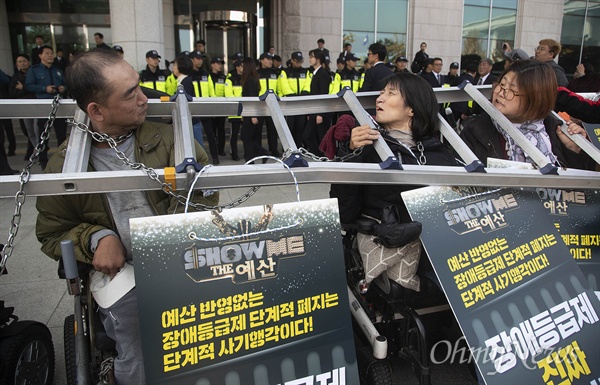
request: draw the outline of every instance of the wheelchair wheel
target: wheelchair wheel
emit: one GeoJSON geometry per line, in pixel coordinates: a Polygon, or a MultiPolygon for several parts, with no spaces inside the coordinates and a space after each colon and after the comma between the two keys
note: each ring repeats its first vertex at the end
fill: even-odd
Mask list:
{"type": "Polygon", "coordinates": [[[361,379],[361,384],[366,385],[391,385],[392,383],[391,367],[387,359],[380,360],[375,358],[369,348],[363,346],[357,349],[359,374],[361,379]]]}
{"type": "Polygon", "coordinates": [[[0,340],[0,384],[30,385],[37,384],[52,385],[54,377],[54,370],[55,360],[54,349],[50,332],[45,325],[37,323],[33,323],[18,334],[0,340]]]}
{"type": "Polygon", "coordinates": [[[77,383],[76,349],[75,340],[75,315],[71,314],[65,318],[64,325],[64,354],[66,374],[67,381],[67,385],[76,385],[77,383]]]}

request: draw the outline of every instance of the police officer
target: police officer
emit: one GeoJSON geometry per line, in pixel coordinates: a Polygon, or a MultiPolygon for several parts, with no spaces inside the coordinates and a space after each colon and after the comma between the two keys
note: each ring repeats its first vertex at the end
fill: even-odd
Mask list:
{"type": "MultiPolygon", "coordinates": [[[[225,90],[225,97],[242,97],[242,92],[241,77],[243,70],[242,59],[237,59],[233,64],[233,68],[226,81],[225,90]]],[[[241,116],[230,116],[229,121],[231,124],[231,134],[230,139],[231,159],[235,161],[241,160],[239,159],[237,146],[238,136],[240,131],[242,122],[241,120],[241,116]]]]}
{"type": "MultiPolygon", "coordinates": [[[[257,71],[259,75],[260,88],[259,95],[262,95],[269,90],[273,90],[277,95],[278,91],[278,72],[273,68],[273,57],[268,51],[259,56],[261,68],[257,71]]],[[[272,156],[277,157],[281,156],[278,150],[277,132],[273,121],[271,117],[266,117],[265,122],[267,129],[268,148],[272,156]]]]}
{"type": "Polygon", "coordinates": [[[358,92],[360,85],[361,80],[361,76],[356,67],[358,58],[354,54],[350,53],[346,55],[345,61],[345,65],[344,69],[337,74],[334,81],[334,92],[338,92],[345,87],[349,87],[354,93],[358,92]]]}
{"type": "MultiPolygon", "coordinates": [[[[195,93],[195,97],[214,97],[214,87],[212,83],[212,78],[208,72],[202,68],[204,57],[203,53],[199,51],[194,51],[189,55],[192,60],[193,66],[193,70],[191,75],[195,93]]],[[[217,166],[220,162],[218,156],[218,149],[216,135],[213,126],[213,122],[211,118],[201,118],[201,125],[194,126],[194,137],[201,136],[201,130],[204,129],[209,145],[209,151],[211,155],[213,164],[217,166]]]]}
{"type": "Polygon", "coordinates": [[[456,86],[458,85],[459,73],[459,69],[460,67],[458,62],[452,62],[449,67],[449,71],[446,77],[445,82],[451,86],[456,86]]]}
{"type": "MultiPolygon", "coordinates": [[[[211,60],[211,70],[210,75],[212,82],[215,97],[225,97],[225,83],[227,78],[223,72],[224,59],[217,57],[213,57],[211,60]]],[[[224,148],[225,148],[225,117],[212,117],[214,131],[216,132],[217,138],[218,155],[222,156],[226,155],[224,148]]]]}
{"type": "MultiPolygon", "coordinates": [[[[284,69],[279,76],[280,96],[293,96],[306,95],[310,94],[310,78],[308,69],[302,67],[304,60],[302,53],[300,51],[296,51],[291,54],[290,67],[284,69]]],[[[291,133],[297,147],[302,147],[302,137],[307,118],[306,115],[294,115],[286,118],[291,133]]]]}
{"type": "Polygon", "coordinates": [[[156,50],[151,50],[146,53],[146,60],[147,64],[146,69],[140,72],[140,86],[149,88],[164,92],[166,92],[166,78],[170,75],[170,71],[166,70],[162,70],[159,68],[159,64],[161,57],[156,50]]]}

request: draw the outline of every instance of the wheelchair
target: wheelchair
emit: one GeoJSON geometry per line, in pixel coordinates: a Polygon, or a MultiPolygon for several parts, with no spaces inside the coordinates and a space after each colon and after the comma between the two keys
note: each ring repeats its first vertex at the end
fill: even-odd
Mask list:
{"type": "Polygon", "coordinates": [[[431,381],[431,366],[430,351],[439,330],[439,325],[453,319],[449,305],[444,294],[437,285],[427,274],[432,268],[426,255],[422,254],[417,273],[420,277],[420,292],[405,288],[387,277],[385,270],[379,277],[375,278],[367,288],[365,284],[365,273],[356,240],[357,233],[372,234],[376,221],[366,218],[362,218],[351,224],[342,224],[344,254],[354,330],[358,364],[361,384],[376,385],[391,384],[392,359],[398,359],[410,363],[413,371],[421,385],[429,385],[431,381]]]}
{"type": "Polygon", "coordinates": [[[67,280],[69,292],[74,298],[74,313],[67,316],[64,321],[64,350],[67,385],[88,384],[115,384],[112,369],[112,362],[117,355],[114,340],[108,337],[100,320],[96,304],[89,289],[89,285],[93,266],[79,262],[76,263],[78,277],[74,278],[65,271],[64,257],[59,261],[58,273],[59,277],[67,280]]]}

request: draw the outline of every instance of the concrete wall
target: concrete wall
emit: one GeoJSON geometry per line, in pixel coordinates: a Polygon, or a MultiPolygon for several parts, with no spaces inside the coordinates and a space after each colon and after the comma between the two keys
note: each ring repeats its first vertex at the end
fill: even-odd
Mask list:
{"type": "Polygon", "coordinates": [[[411,61],[419,50],[421,42],[426,42],[428,46],[427,52],[431,58],[436,57],[441,57],[444,63],[443,73],[447,73],[450,63],[455,61],[460,62],[462,38],[463,4],[463,0],[418,0],[420,1],[409,1],[409,15],[407,55],[411,61]]]}
{"type": "Polygon", "coordinates": [[[12,76],[14,71],[14,64],[12,60],[13,55],[10,43],[9,31],[7,14],[6,9],[6,0],[0,0],[0,67],[4,72],[10,76],[12,76]]]}
{"type": "Polygon", "coordinates": [[[325,41],[325,48],[329,49],[330,53],[335,59],[341,50],[342,42],[342,0],[273,0],[272,40],[276,42],[275,46],[278,53],[282,57],[284,62],[289,59],[292,52],[299,50],[307,57],[308,51],[317,47],[317,40],[322,37],[325,41]]]}

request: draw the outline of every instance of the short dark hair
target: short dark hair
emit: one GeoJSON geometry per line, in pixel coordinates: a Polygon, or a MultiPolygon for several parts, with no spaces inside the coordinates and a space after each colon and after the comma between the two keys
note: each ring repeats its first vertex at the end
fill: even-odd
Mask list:
{"type": "Polygon", "coordinates": [[[93,36],[98,36],[99,38],[104,39],[104,37],[102,33],[98,32],[97,32],[93,34],[95,35],[93,36]]]}
{"type": "Polygon", "coordinates": [[[38,34],[39,35],[37,35],[33,38],[35,39],[39,38],[44,39],[44,37],[43,36],[38,34]]]}
{"type": "Polygon", "coordinates": [[[403,98],[405,105],[413,110],[413,117],[409,124],[411,129],[414,141],[418,141],[424,138],[433,136],[438,130],[438,116],[439,106],[435,95],[432,88],[426,80],[419,76],[406,72],[398,72],[384,79],[384,88],[388,85],[399,91],[403,98]]]}
{"type": "Polygon", "coordinates": [[[323,38],[319,38],[317,41],[317,43],[323,43],[324,45],[325,41],[323,38]]]}
{"type": "Polygon", "coordinates": [[[351,43],[345,43],[344,45],[344,49],[345,49],[349,46],[353,46],[352,45],[351,43]]]}
{"type": "Polygon", "coordinates": [[[379,61],[383,61],[386,57],[387,55],[387,51],[386,47],[382,44],[377,42],[378,43],[374,43],[369,46],[369,50],[374,54],[378,56],[379,61]]]}
{"type": "Polygon", "coordinates": [[[179,71],[180,72],[185,75],[190,75],[188,74],[192,73],[193,67],[193,63],[189,56],[185,55],[179,55],[174,61],[174,62],[177,66],[179,71]]]}
{"type": "Polygon", "coordinates": [[[109,80],[103,74],[103,70],[108,66],[123,60],[117,52],[113,50],[105,50],[95,49],[77,55],[69,67],[66,74],[67,86],[71,95],[76,101],[78,106],[85,112],[87,112],[87,106],[94,101],[98,102],[106,100],[113,90],[108,86],[109,80]]]}
{"type": "Polygon", "coordinates": [[[25,54],[19,53],[21,54],[17,54],[15,58],[15,62],[19,57],[23,57],[29,61],[30,61],[29,57],[25,54]]]}
{"type": "Polygon", "coordinates": [[[47,45],[42,45],[44,46],[41,46],[39,50],[39,54],[42,54],[46,48],[47,49],[48,49],[52,51],[53,53],[54,51],[52,47],[47,45]]]}
{"type": "Polygon", "coordinates": [[[506,74],[511,72],[515,73],[515,81],[519,89],[521,101],[521,107],[519,112],[523,121],[528,121],[544,119],[553,109],[556,103],[558,86],[556,76],[550,65],[531,59],[526,60],[519,60],[510,65],[498,80],[498,85],[506,74]]]}
{"type": "Polygon", "coordinates": [[[441,61],[443,64],[443,60],[439,57],[433,57],[435,58],[431,59],[431,64],[433,65],[435,61],[441,61]]]}
{"type": "Polygon", "coordinates": [[[205,46],[206,46],[206,41],[202,39],[199,40],[195,42],[197,43],[194,44],[201,44],[205,46]]]}

